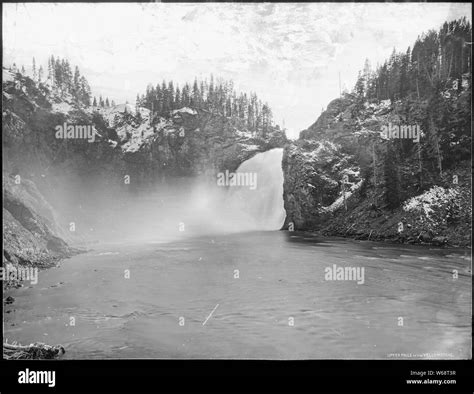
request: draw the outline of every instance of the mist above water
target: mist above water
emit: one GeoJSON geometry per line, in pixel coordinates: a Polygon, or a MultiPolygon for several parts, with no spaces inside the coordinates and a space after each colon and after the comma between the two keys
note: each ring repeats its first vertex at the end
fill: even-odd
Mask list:
{"type": "Polygon", "coordinates": [[[110,184],[94,181],[89,184],[83,180],[79,183],[71,181],[69,187],[64,180],[58,209],[62,226],[67,229],[71,222],[75,222],[75,231],[71,233],[70,243],[102,242],[145,241],[167,242],[185,237],[262,230],[279,230],[283,225],[286,215],[283,202],[283,180],[282,161],[283,149],[279,148],[257,154],[242,164],[234,173],[227,171],[226,185],[218,182],[219,174],[214,178],[197,177],[193,178],[174,178],[151,189],[131,193],[123,189],[112,189],[110,184]],[[242,182],[233,185],[232,175],[242,182]]]}
{"type": "Polygon", "coordinates": [[[263,230],[268,231],[281,229],[286,216],[283,200],[283,173],[281,165],[283,149],[275,149],[257,154],[241,164],[234,174],[230,173],[225,175],[227,185],[219,185],[219,177],[224,177],[224,173],[218,174],[217,179],[209,181],[198,181],[192,185],[191,191],[184,205],[186,206],[179,215],[185,225],[192,235],[202,235],[263,230]],[[230,178],[235,177],[235,185],[230,178]]]}

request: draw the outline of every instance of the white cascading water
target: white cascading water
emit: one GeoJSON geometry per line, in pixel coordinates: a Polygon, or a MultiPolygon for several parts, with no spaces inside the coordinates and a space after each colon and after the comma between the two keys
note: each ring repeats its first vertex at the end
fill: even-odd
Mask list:
{"type": "Polygon", "coordinates": [[[251,179],[255,182],[250,185],[229,187],[228,192],[227,199],[229,206],[247,222],[248,228],[256,230],[279,230],[283,226],[286,214],[284,209],[283,194],[283,177],[282,164],[283,148],[277,148],[265,152],[259,153],[250,159],[242,163],[236,171],[236,175],[237,179],[251,179]]]}
{"type": "MultiPolygon", "coordinates": [[[[241,164],[234,174],[227,172],[225,184],[219,183],[218,179],[223,173],[218,174],[218,178],[210,182],[206,181],[198,182],[184,197],[186,202],[180,203],[175,198],[175,202],[180,206],[176,213],[171,214],[175,209],[168,207],[160,216],[160,223],[164,223],[168,215],[172,224],[176,221],[176,217],[186,225],[186,230],[178,236],[231,233],[250,231],[271,231],[280,230],[283,225],[286,216],[283,199],[283,176],[282,163],[283,149],[277,148],[265,152],[259,153],[241,164]],[[230,182],[232,175],[237,179],[252,180],[251,184],[246,182],[235,185],[230,182]]],[[[174,227],[171,223],[168,227],[174,227]]]]}

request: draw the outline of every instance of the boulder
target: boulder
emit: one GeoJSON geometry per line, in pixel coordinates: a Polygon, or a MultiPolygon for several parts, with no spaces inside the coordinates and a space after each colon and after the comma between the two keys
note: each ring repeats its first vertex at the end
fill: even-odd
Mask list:
{"type": "Polygon", "coordinates": [[[432,239],[432,243],[437,246],[442,246],[448,243],[447,237],[441,236],[437,236],[432,239]]]}

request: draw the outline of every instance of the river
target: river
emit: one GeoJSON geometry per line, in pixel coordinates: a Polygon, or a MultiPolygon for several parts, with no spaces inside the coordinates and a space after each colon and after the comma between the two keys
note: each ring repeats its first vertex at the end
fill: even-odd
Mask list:
{"type": "Polygon", "coordinates": [[[332,238],[319,238],[308,233],[276,231],[253,231],[230,234],[195,236],[164,242],[140,242],[97,244],[92,250],[63,261],[58,267],[40,272],[38,284],[9,291],[16,301],[5,309],[5,338],[27,344],[38,341],[66,346],[65,358],[78,359],[105,358],[179,358],[310,359],[471,358],[471,271],[470,251],[466,250],[390,244],[332,238]],[[364,267],[364,282],[326,280],[325,269],[334,265],[364,267]],[[453,269],[459,273],[457,279],[453,278],[453,269]]]}

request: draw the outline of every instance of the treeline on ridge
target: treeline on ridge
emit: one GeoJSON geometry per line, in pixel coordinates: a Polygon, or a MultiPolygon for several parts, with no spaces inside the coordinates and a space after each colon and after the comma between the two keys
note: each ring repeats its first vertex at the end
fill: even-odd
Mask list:
{"type": "Polygon", "coordinates": [[[195,79],[193,84],[187,83],[181,88],[172,81],[166,82],[165,80],[155,86],[149,84],[145,94],[137,95],[136,105],[147,108],[156,116],[168,117],[172,110],[187,107],[204,110],[227,117],[235,117],[241,119],[250,131],[265,133],[273,126],[273,118],[272,111],[268,104],[261,101],[255,93],[237,93],[234,88],[234,84],[232,80],[227,81],[219,79],[215,80],[211,74],[209,81],[195,79]]]}

